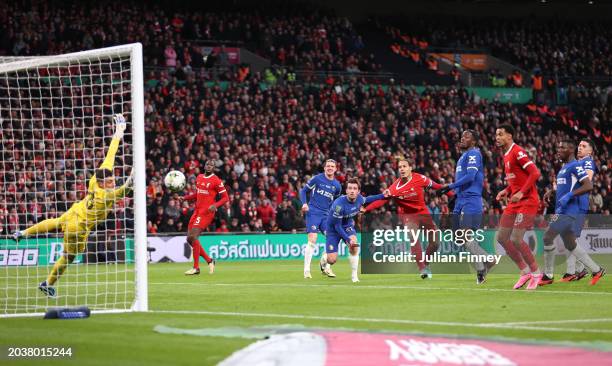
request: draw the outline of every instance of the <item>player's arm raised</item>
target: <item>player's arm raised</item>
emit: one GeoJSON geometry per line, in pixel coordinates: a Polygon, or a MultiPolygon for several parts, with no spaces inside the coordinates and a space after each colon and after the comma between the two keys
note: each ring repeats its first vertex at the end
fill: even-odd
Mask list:
{"type": "Polygon", "coordinates": [[[123,137],[127,124],[125,117],[121,114],[116,114],[112,117],[115,124],[115,132],[108,150],[104,160],[102,164],[99,168],[112,170],[114,166],[115,157],[117,152],[120,141],[123,137]]]}
{"type": "Polygon", "coordinates": [[[429,189],[430,188],[436,191],[441,195],[443,194],[449,197],[450,198],[454,196],[454,193],[445,185],[438,183],[434,181],[430,178],[424,176],[425,180],[425,189],[429,189]]]}
{"type": "MultiPolygon", "coordinates": [[[[370,212],[379,208],[385,205],[392,198],[389,189],[385,189],[382,195],[383,197],[379,199],[370,202],[369,204],[368,199],[367,197],[366,200],[366,204],[367,206],[361,208],[360,212],[365,213],[370,212]]],[[[371,197],[375,197],[373,196],[368,196],[371,197]]],[[[379,196],[381,195],[377,195],[375,196],[379,196]]]]}

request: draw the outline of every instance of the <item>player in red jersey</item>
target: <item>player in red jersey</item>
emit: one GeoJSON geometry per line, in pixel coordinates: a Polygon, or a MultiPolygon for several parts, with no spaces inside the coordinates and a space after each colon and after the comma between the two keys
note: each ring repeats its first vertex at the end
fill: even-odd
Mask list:
{"type": "Polygon", "coordinates": [[[187,240],[193,251],[194,264],[192,269],[185,272],[186,275],[196,275],[200,274],[199,263],[199,257],[202,256],[208,264],[210,274],[214,273],[215,260],[209,257],[199,241],[199,236],[202,231],[208,227],[213,220],[217,209],[229,201],[229,197],[225,187],[221,179],[214,174],[215,164],[213,160],[208,160],[205,165],[204,170],[204,174],[199,174],[196,179],[196,192],[179,198],[181,200],[196,200],[196,205],[188,226],[188,235],[187,240]],[[217,195],[221,195],[221,199],[216,201],[217,195]]]}
{"type": "MultiPolygon", "coordinates": [[[[443,185],[436,183],[426,176],[412,172],[411,163],[406,159],[402,159],[398,161],[399,178],[394,181],[389,188],[389,197],[372,203],[365,207],[364,212],[369,212],[383,206],[387,202],[392,199],[398,204],[398,214],[405,225],[412,229],[423,228],[426,230],[435,230],[436,226],[433,220],[430,212],[425,202],[424,194],[424,190],[430,188],[436,190],[443,188],[443,185]]],[[[422,251],[421,244],[418,242],[411,246],[411,253],[416,256],[417,261],[417,265],[421,273],[421,278],[431,278],[432,275],[426,261],[422,260],[422,251]]],[[[439,244],[435,237],[430,239],[426,251],[426,255],[429,256],[438,250],[439,244]]],[[[452,196],[452,191],[446,194],[452,196]]]]}
{"type": "Polygon", "coordinates": [[[504,124],[498,127],[496,131],[496,144],[504,153],[504,170],[507,183],[507,187],[498,193],[496,198],[499,202],[509,200],[500,220],[500,228],[497,234],[497,240],[521,271],[520,277],[513,289],[521,289],[528,281],[527,290],[535,290],[542,275],[529,246],[523,239],[526,230],[533,228],[535,218],[538,212],[540,201],[537,191],[536,182],[540,176],[540,172],[522,147],[515,144],[513,138],[515,131],[511,125],[504,124]]]}

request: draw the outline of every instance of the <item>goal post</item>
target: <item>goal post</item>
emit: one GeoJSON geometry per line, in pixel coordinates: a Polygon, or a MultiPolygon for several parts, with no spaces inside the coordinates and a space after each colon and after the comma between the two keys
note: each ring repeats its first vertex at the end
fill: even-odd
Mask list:
{"type": "Polygon", "coordinates": [[[125,45],[53,56],[23,57],[0,57],[0,138],[2,145],[0,160],[0,265],[0,317],[38,315],[52,307],[87,306],[94,312],[148,311],[145,142],[142,44],[125,45]],[[51,229],[14,240],[11,234],[16,230],[22,230],[41,222],[61,222],[48,219],[58,218],[76,202],[80,201],[87,195],[89,180],[105,158],[115,128],[112,116],[119,112],[127,118],[128,125],[115,157],[114,170],[118,188],[133,171],[133,193],[117,201],[106,218],[90,230],[85,246],[79,249],[73,263],[69,264],[55,285],[57,297],[47,297],[37,288],[47,277],[65,249],[61,224],[56,227],[37,225],[51,229]]]}

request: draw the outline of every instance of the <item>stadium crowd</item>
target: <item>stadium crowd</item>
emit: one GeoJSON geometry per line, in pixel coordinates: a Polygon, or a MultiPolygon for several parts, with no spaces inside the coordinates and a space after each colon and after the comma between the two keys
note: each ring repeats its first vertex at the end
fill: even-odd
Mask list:
{"type": "MultiPolygon", "coordinates": [[[[215,230],[232,231],[291,230],[303,227],[298,191],[309,176],[320,172],[324,159],[333,158],[339,162],[338,179],[342,182],[349,176],[361,177],[364,193],[376,193],[397,175],[395,157],[412,156],[416,162],[415,171],[423,173],[440,182],[453,180],[454,164],[460,153],[456,145],[461,129],[474,128],[482,135],[480,143],[486,162],[485,206],[489,213],[500,213],[500,205],[492,199],[503,186],[501,156],[492,139],[496,124],[509,122],[518,127],[516,141],[528,149],[543,173],[538,185],[542,192],[552,185],[556,171],[555,143],[568,136],[593,135],[595,130],[576,131],[573,112],[563,109],[554,111],[475,99],[462,88],[429,88],[422,95],[407,86],[398,85],[391,87],[369,86],[355,79],[347,80],[341,92],[335,85],[281,84],[265,87],[256,74],[246,84],[227,83],[207,87],[195,79],[184,83],[168,79],[146,93],[148,156],[147,164],[150,231],[167,231],[173,229],[168,224],[170,217],[174,228],[184,230],[188,219],[188,206],[179,207],[174,196],[167,194],[162,185],[163,175],[172,168],[185,171],[192,185],[206,158],[214,159],[218,168],[218,174],[226,183],[232,198],[218,216],[215,230]]],[[[612,162],[608,148],[599,151],[595,159],[602,172],[596,181],[591,208],[593,212],[609,213],[612,201],[608,195],[612,182],[608,167],[612,162]]],[[[433,213],[449,213],[449,200],[431,195],[427,198],[433,213]]],[[[612,102],[608,92],[604,106],[612,102]]],[[[598,137],[599,147],[604,140],[598,137]]]]}
{"type": "MultiPolygon", "coordinates": [[[[211,12],[184,10],[175,7],[170,11],[157,4],[135,1],[113,2],[98,2],[91,4],[64,2],[30,1],[16,1],[4,4],[0,10],[0,56],[21,56],[55,54],[136,42],[144,43],[145,65],[149,67],[161,67],[194,69],[213,64],[209,59],[212,47],[204,47],[203,41],[227,42],[238,45],[243,45],[270,59],[274,64],[312,70],[347,71],[375,71],[381,68],[372,55],[363,53],[365,45],[349,20],[321,10],[308,3],[298,2],[267,1],[256,4],[239,4],[227,11],[211,12]],[[24,14],[17,18],[12,14],[24,14]]],[[[230,64],[226,50],[217,49],[211,58],[217,66],[226,67],[230,64]]]]}
{"type": "MultiPolygon", "coordinates": [[[[488,213],[501,212],[494,195],[504,186],[501,155],[492,141],[496,124],[510,123],[517,127],[516,141],[528,150],[543,174],[538,183],[541,195],[553,183],[556,169],[555,144],[565,137],[587,136],[595,140],[599,150],[594,158],[600,170],[591,199],[591,211],[609,214],[612,206],[610,165],[612,88],[588,87],[578,83],[568,88],[569,107],[551,107],[536,104],[514,105],[482,100],[458,87],[441,88],[429,87],[422,93],[402,84],[369,85],[362,79],[350,77],[321,84],[305,84],[281,80],[271,85],[257,72],[242,78],[229,72],[228,82],[216,83],[209,74],[176,72],[203,65],[203,49],[190,41],[195,38],[233,40],[238,38],[281,65],[327,70],[369,71],[381,69],[369,55],[362,55],[363,43],[347,20],[331,16],[291,14],[225,13],[169,13],[155,5],[144,7],[138,3],[99,3],[87,7],[35,0],[27,12],[23,1],[10,3],[0,9],[0,55],[50,54],[138,41],[145,45],[145,65],[164,68],[147,71],[145,102],[148,231],[153,232],[185,232],[191,208],[163,187],[163,176],[172,168],[186,172],[189,193],[206,159],[213,159],[232,197],[220,210],[211,231],[300,231],[304,225],[298,191],[309,177],[321,171],[325,158],[338,160],[338,179],[342,182],[353,176],[360,177],[365,194],[377,193],[396,176],[396,157],[411,156],[416,162],[415,170],[443,183],[451,181],[459,151],[456,143],[463,128],[478,130],[486,168],[484,203],[488,213]],[[22,9],[24,16],[10,17],[22,9]],[[142,23],[129,21],[137,17],[142,23]]],[[[0,235],[62,212],[85,194],[87,178],[104,155],[102,131],[83,128],[83,119],[59,118],[48,124],[41,115],[22,115],[23,126],[15,115],[2,115],[3,172],[0,176],[4,198],[0,203],[0,235]]],[[[431,44],[446,44],[455,38],[459,45],[474,47],[486,41],[499,40],[511,54],[537,55],[516,59],[521,65],[588,75],[595,73],[609,75],[609,53],[598,35],[585,45],[585,55],[591,54],[593,63],[585,64],[586,58],[570,57],[581,38],[563,31],[569,49],[554,50],[554,42],[545,43],[555,52],[564,54],[563,60],[538,46],[541,42],[530,38],[528,51],[515,51],[512,41],[524,33],[513,26],[506,33],[495,27],[481,34],[466,26],[454,36],[444,29],[432,33],[431,44]]],[[[450,210],[448,198],[429,194],[427,200],[433,213],[446,213],[450,210]]],[[[121,173],[128,174],[131,152],[128,145],[123,151],[121,173]]],[[[123,201],[117,206],[121,216],[130,204],[123,201]]],[[[71,105],[84,107],[76,94],[71,105]]],[[[546,41],[546,32],[536,33],[546,41]]],[[[9,89],[0,87],[5,97],[9,89]]]]}
{"type": "MultiPolygon", "coordinates": [[[[431,47],[478,49],[485,50],[502,59],[520,67],[530,73],[539,70],[542,74],[563,77],[582,77],[587,76],[612,77],[612,28],[610,22],[600,21],[583,21],[539,18],[535,17],[523,19],[454,17],[455,16],[418,16],[398,19],[390,18],[378,21],[385,24],[401,24],[401,34],[408,44],[415,44],[415,49],[431,47]]],[[[397,34],[398,29],[391,33],[387,25],[388,34],[397,34]]]]}

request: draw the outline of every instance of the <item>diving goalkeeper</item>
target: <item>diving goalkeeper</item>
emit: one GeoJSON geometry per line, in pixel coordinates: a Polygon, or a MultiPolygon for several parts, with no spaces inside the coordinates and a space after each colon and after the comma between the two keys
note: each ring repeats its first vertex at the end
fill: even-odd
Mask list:
{"type": "Polygon", "coordinates": [[[56,290],[53,286],[66,269],[68,264],[72,263],[78,254],[84,252],[90,231],[98,224],[104,221],[116,201],[124,197],[128,188],[132,182],[132,173],[123,186],[116,189],[113,169],[115,157],[120,141],[123,137],[127,122],[122,114],[116,114],[112,117],[115,124],[115,133],[103,163],[95,172],[89,182],[87,196],[80,201],[73,204],[70,209],[58,218],[47,219],[32,226],[23,231],[18,231],[13,234],[15,240],[33,235],[50,232],[59,229],[63,232],[63,254],[55,264],[46,280],[41,283],[38,288],[46,295],[50,297],[56,297],[56,290]]]}

